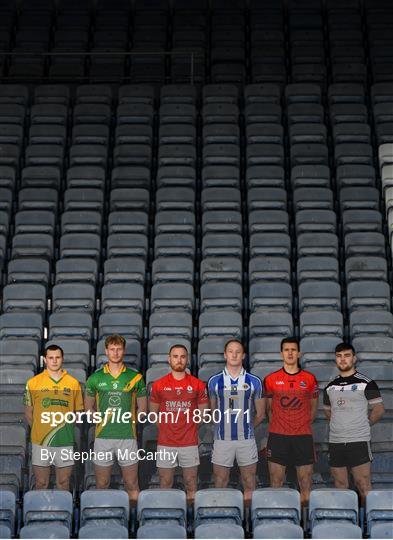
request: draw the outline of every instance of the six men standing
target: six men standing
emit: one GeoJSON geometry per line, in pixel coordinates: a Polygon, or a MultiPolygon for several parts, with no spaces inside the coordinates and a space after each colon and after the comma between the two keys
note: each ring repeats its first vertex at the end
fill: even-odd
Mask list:
{"type": "MultiPolygon", "coordinates": [[[[157,464],[161,488],[173,487],[175,467],[181,466],[188,501],[192,503],[197,489],[198,454],[198,425],[203,422],[212,422],[214,426],[214,442],[212,458],[215,487],[226,487],[235,459],[239,467],[246,506],[256,487],[256,469],[259,455],[253,430],[268,416],[269,432],[266,451],[272,488],[283,486],[287,466],[295,466],[303,505],[307,503],[310,494],[315,457],[311,425],[318,410],[318,384],[313,374],[300,368],[300,345],[295,337],[281,340],[282,368],[266,376],[263,381],[244,369],[245,349],[238,339],[229,339],[224,348],[225,369],[209,379],[207,386],[188,372],[188,352],[183,345],[173,345],[168,354],[169,373],[153,383],[149,401],[150,413],[156,414],[158,431],[157,464]]],[[[118,335],[107,336],[104,346],[108,362],[87,379],[84,408],[86,412],[99,412],[101,416],[96,428],[94,451],[105,457],[95,460],[96,488],[109,488],[113,463],[117,457],[131,504],[135,504],[139,494],[138,473],[137,421],[140,416],[147,413],[147,391],[141,374],[124,364],[126,339],[118,335]],[[131,413],[128,422],[121,421],[116,413],[126,411],[131,413]],[[126,457],[120,459],[119,449],[126,457]]],[[[324,410],[330,424],[329,459],[335,487],[348,487],[348,468],[363,500],[371,488],[370,426],[382,417],[384,408],[377,384],[355,370],[356,354],[351,344],[342,343],[335,350],[338,376],[328,384],[323,393],[324,410]]],[[[32,457],[37,489],[48,488],[51,462],[44,459],[46,447],[55,447],[53,463],[56,467],[56,484],[59,489],[69,489],[73,460],[61,461],[60,450],[74,445],[73,425],[64,423],[54,429],[40,421],[42,411],[67,413],[84,410],[80,384],[63,369],[63,351],[55,344],[45,350],[45,371],[27,381],[25,395],[25,416],[31,428],[32,457]]]]}

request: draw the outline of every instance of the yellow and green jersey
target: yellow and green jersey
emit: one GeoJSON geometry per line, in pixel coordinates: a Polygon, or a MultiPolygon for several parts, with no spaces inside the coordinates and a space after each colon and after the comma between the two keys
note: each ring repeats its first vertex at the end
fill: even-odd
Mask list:
{"type": "Polygon", "coordinates": [[[55,447],[66,446],[72,446],[74,443],[74,424],[63,421],[55,427],[51,426],[52,422],[44,423],[42,421],[41,413],[51,413],[60,412],[65,415],[67,412],[82,411],[84,408],[82,391],[79,382],[73,377],[68,374],[66,370],[63,370],[61,378],[57,381],[51,378],[47,370],[44,371],[28,380],[26,384],[24,396],[24,405],[33,407],[33,421],[31,431],[31,440],[33,444],[55,447]]]}
{"type": "Polygon", "coordinates": [[[89,377],[86,383],[86,394],[91,397],[95,397],[97,411],[101,412],[101,421],[96,428],[96,438],[113,439],[136,439],[137,404],[136,401],[138,397],[142,397],[146,396],[146,388],[141,374],[136,371],[125,366],[116,377],[112,375],[107,363],[102,368],[98,370],[89,377]],[[122,416],[125,412],[131,413],[131,418],[123,422],[122,416]],[[110,409],[110,414],[105,415],[107,409],[110,409]]]}

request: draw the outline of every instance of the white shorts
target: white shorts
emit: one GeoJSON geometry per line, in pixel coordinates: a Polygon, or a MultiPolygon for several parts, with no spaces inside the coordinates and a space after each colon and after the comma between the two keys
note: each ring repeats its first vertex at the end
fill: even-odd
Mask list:
{"type": "Polygon", "coordinates": [[[238,441],[215,440],[214,442],[212,458],[212,463],[218,465],[229,467],[233,467],[235,459],[239,467],[251,465],[258,462],[258,453],[255,439],[247,439],[238,441]]]}
{"type": "Polygon", "coordinates": [[[61,447],[52,447],[32,444],[32,465],[36,466],[47,467],[53,465],[60,468],[74,465],[74,461],[71,456],[73,455],[73,446],[61,447]],[[62,456],[62,450],[64,451],[62,456]]]}
{"type": "Polygon", "coordinates": [[[93,461],[95,465],[106,467],[112,466],[117,459],[119,466],[125,467],[139,463],[137,455],[138,449],[137,441],[134,439],[112,439],[96,438],[94,442],[94,447],[95,457],[93,461]]]}
{"type": "Polygon", "coordinates": [[[199,450],[197,445],[193,446],[179,447],[173,447],[158,445],[157,448],[157,454],[156,465],[160,468],[175,468],[179,466],[183,468],[198,466],[200,462],[199,457],[199,450]]]}

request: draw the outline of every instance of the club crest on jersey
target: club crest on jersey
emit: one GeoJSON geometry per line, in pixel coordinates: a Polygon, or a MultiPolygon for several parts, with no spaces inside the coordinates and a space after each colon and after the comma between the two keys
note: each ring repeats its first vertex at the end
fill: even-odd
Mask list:
{"type": "Polygon", "coordinates": [[[357,386],[355,383],[353,386],[352,384],[351,390],[352,392],[356,391],[358,387],[357,386]]]}
{"type": "Polygon", "coordinates": [[[246,391],[250,389],[250,388],[249,384],[245,383],[243,386],[243,390],[244,390],[246,391]]]}
{"type": "Polygon", "coordinates": [[[299,386],[305,388],[307,386],[305,381],[300,381],[299,385],[301,385],[299,386]]]}
{"type": "Polygon", "coordinates": [[[188,393],[192,393],[193,391],[193,390],[192,386],[188,385],[190,386],[187,386],[187,391],[188,393]]]}

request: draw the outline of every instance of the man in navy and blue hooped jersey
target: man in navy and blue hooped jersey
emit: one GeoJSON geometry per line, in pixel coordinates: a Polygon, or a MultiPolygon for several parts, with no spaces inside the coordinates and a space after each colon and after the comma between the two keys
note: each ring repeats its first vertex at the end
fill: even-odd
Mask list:
{"type": "Polygon", "coordinates": [[[244,493],[245,504],[249,504],[252,494],[256,486],[256,473],[258,457],[258,453],[254,435],[254,427],[261,423],[265,416],[265,401],[262,397],[262,381],[257,377],[247,372],[242,365],[245,355],[244,346],[239,340],[231,339],[225,344],[224,353],[226,365],[223,371],[211,377],[208,382],[208,389],[213,420],[215,424],[215,436],[212,459],[215,488],[222,488],[227,487],[231,468],[236,460],[240,470],[244,493]]]}

